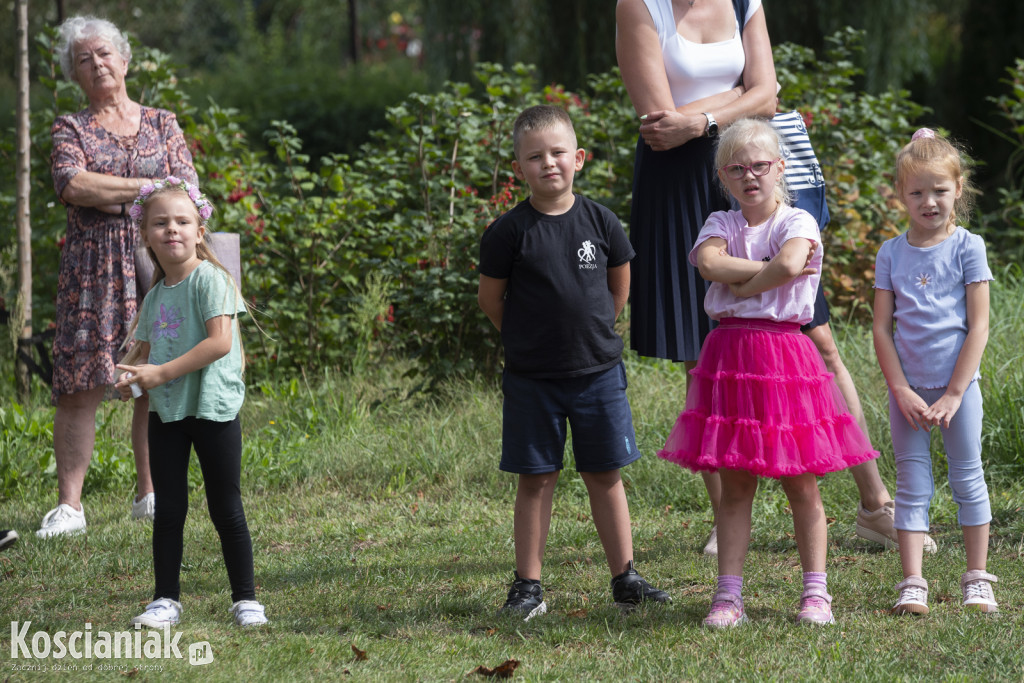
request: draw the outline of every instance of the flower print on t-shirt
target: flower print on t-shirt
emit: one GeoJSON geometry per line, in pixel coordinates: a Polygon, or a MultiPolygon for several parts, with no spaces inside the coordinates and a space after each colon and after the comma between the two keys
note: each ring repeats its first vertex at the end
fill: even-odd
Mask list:
{"type": "Polygon", "coordinates": [[[185,318],[176,306],[165,307],[165,304],[160,304],[160,316],[153,323],[153,337],[154,341],[165,338],[176,339],[180,336],[177,329],[185,318]]]}

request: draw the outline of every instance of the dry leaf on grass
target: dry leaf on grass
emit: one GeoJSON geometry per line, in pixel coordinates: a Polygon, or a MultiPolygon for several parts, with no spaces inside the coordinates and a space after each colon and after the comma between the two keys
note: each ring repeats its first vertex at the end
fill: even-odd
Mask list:
{"type": "Polygon", "coordinates": [[[519,661],[514,659],[509,659],[497,667],[492,669],[481,665],[469,673],[475,673],[486,677],[505,678],[511,678],[515,670],[519,666],[519,661]]]}
{"type": "Polygon", "coordinates": [[[357,648],[353,643],[351,648],[355,656],[356,661],[364,661],[368,659],[368,656],[366,652],[357,648]]]}

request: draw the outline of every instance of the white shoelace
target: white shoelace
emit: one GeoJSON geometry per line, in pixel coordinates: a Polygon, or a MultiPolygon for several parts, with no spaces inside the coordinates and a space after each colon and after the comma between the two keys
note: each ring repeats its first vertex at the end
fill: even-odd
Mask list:
{"type": "Polygon", "coordinates": [[[51,514],[47,516],[45,523],[46,526],[50,526],[55,525],[67,519],[73,518],[73,514],[66,509],[66,508],[58,506],[51,514]]]}
{"type": "Polygon", "coordinates": [[[977,580],[966,584],[965,589],[965,601],[973,599],[981,599],[987,601],[993,601],[992,589],[989,581],[977,580]]]}
{"type": "Polygon", "coordinates": [[[915,602],[917,603],[926,604],[927,598],[927,590],[916,586],[907,586],[902,589],[899,600],[897,604],[903,604],[915,602]]]}

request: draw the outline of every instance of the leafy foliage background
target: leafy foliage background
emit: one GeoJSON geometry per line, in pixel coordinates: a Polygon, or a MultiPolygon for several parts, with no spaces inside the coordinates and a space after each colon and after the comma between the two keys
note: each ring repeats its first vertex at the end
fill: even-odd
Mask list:
{"type": "MultiPolygon", "coordinates": [[[[356,370],[393,358],[415,358],[414,371],[427,387],[454,374],[495,371],[500,362],[499,337],[476,306],[478,241],[487,224],[526,195],[510,170],[512,120],[523,107],[544,102],[566,107],[588,156],[575,188],[628,219],[637,122],[616,69],[591,76],[579,92],[539,83],[534,66],[478,63],[469,82],[447,82],[433,93],[413,93],[385,111],[385,124],[354,152],[311,154],[292,122],[273,119],[259,141],[249,137],[243,112],[214,102],[194,103],[177,66],[166,53],[137,45],[130,75],[130,92],[139,102],[176,111],[190,143],[201,182],[217,207],[214,228],[243,234],[244,292],[259,313],[246,330],[251,372],[258,377],[356,370]]],[[[927,110],[901,89],[874,95],[856,90],[861,33],[848,28],[831,35],[824,59],[803,47],[785,43],[775,48],[782,108],[802,111],[827,179],[832,223],[825,234],[828,269],[823,280],[836,316],[864,320],[869,310],[874,255],[880,242],[901,231],[901,208],[892,193],[890,171],[894,155],[927,110]]],[[[49,174],[50,126],[55,115],[84,107],[78,88],[59,79],[52,55],[53,32],[45,31],[37,40],[37,69],[48,100],[32,112],[32,178],[36,330],[52,321],[58,257],[66,219],[63,207],[55,201],[49,174]]],[[[974,229],[985,230],[993,257],[1019,257],[1024,226],[1018,152],[1016,171],[1009,176],[997,213],[980,217],[974,229]]],[[[1010,92],[992,103],[1008,124],[1000,133],[1019,150],[1024,148],[1024,65],[1019,61],[1007,80],[1010,92]]],[[[0,281],[9,300],[14,292],[12,234],[1,235],[0,281]]],[[[0,210],[13,222],[14,198],[6,189],[0,195],[0,210]]],[[[14,188],[12,162],[0,167],[1,188],[14,188]]],[[[0,144],[0,158],[13,159],[12,140],[0,144]]]]}

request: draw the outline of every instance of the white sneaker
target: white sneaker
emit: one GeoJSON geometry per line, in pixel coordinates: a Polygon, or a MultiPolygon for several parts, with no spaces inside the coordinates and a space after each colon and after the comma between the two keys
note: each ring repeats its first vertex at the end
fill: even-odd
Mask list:
{"type": "Polygon", "coordinates": [[[140,520],[153,520],[155,511],[155,494],[151,491],[139,500],[133,499],[131,510],[131,515],[133,519],[140,520]]]}
{"type": "Polygon", "coordinates": [[[265,615],[265,609],[263,605],[257,601],[253,600],[243,600],[233,603],[230,611],[234,615],[236,623],[240,626],[245,627],[262,625],[268,623],[268,619],[265,615]]]}
{"type": "Polygon", "coordinates": [[[703,550],[703,554],[708,555],[716,556],[718,552],[717,525],[714,525],[707,542],[703,550]]]}
{"type": "Polygon", "coordinates": [[[130,620],[130,625],[138,624],[154,628],[161,628],[166,625],[173,625],[179,622],[182,607],[180,603],[168,598],[160,598],[148,604],[144,612],[130,620]]]}
{"type": "Polygon", "coordinates": [[[964,600],[964,607],[968,609],[988,613],[998,613],[998,607],[991,584],[997,582],[997,577],[982,570],[971,570],[964,573],[961,578],[961,584],[964,600]]]}
{"type": "Polygon", "coordinates": [[[85,532],[86,524],[83,505],[82,510],[76,510],[68,504],[60,504],[45,515],[41,523],[41,527],[35,534],[40,538],[46,538],[66,534],[71,535],[85,532]]]}

